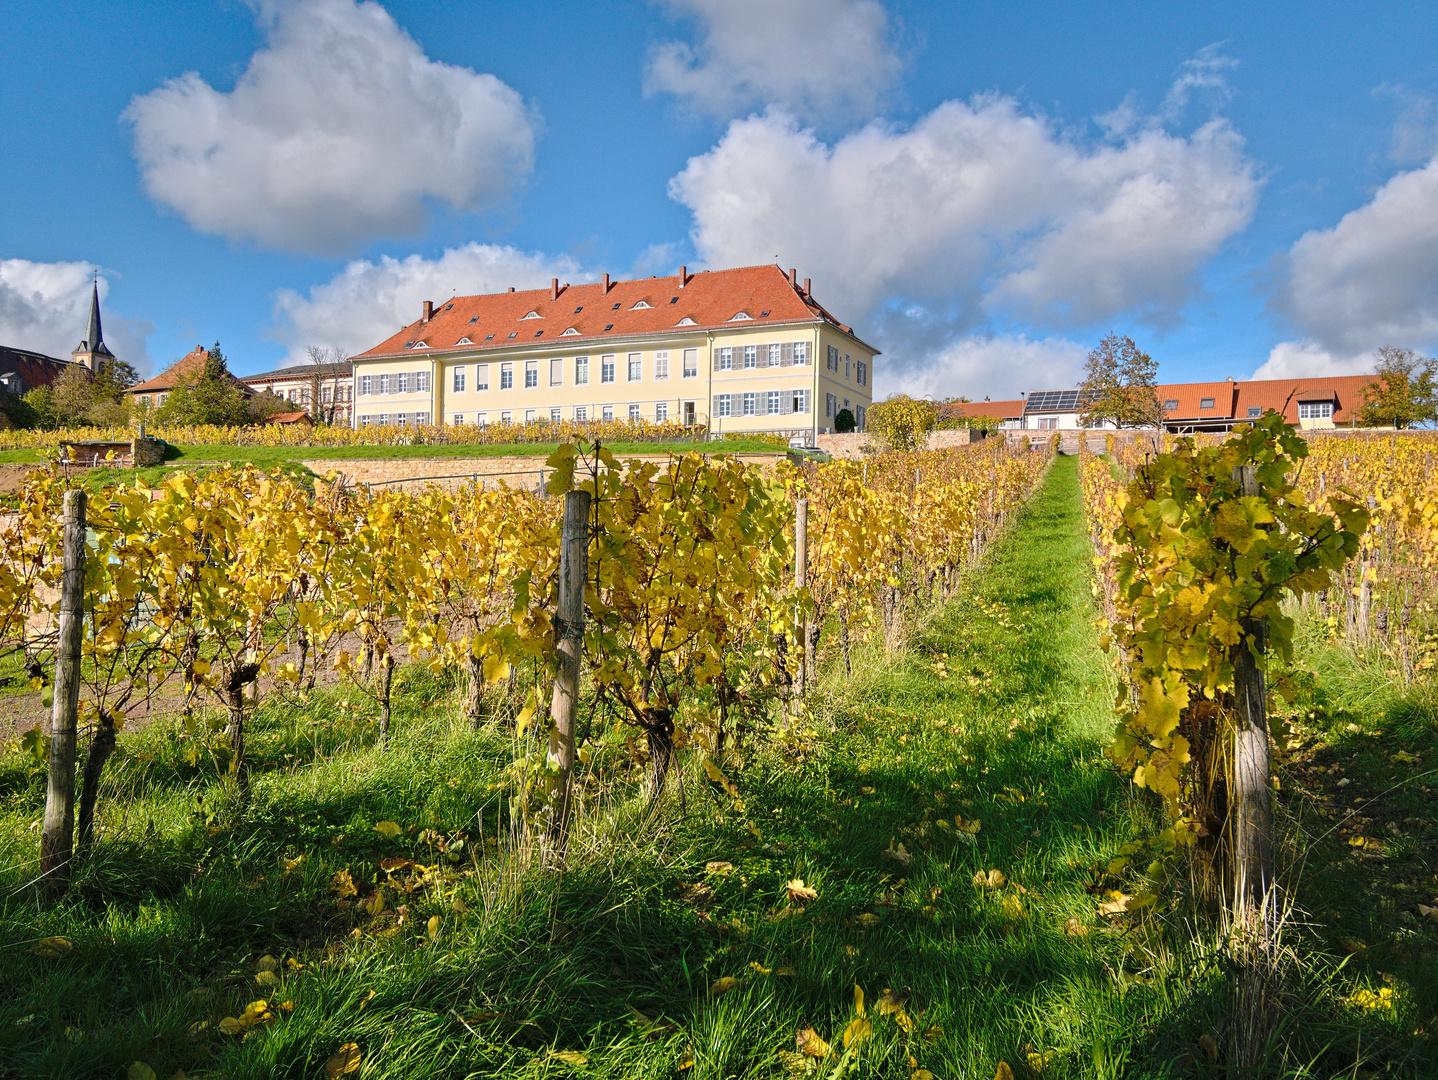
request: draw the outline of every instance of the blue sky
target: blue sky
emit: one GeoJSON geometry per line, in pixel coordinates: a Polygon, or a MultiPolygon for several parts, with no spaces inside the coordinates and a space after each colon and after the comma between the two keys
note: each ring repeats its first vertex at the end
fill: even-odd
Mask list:
{"type": "Polygon", "coordinates": [[[0,175],[0,342],[65,356],[82,334],[90,272],[99,270],[110,345],[151,373],[197,344],[220,340],[239,374],[276,367],[315,344],[362,351],[417,316],[420,300],[540,284],[772,261],[813,279],[816,296],[886,353],[876,368],[876,391],[1003,396],[1075,382],[1087,350],[1109,330],[1130,334],[1159,360],[1165,381],[1358,371],[1382,343],[1432,352],[1438,340],[1438,22],[1430,3],[1112,4],[927,3],[871,0],[688,0],[604,4],[293,0],[48,5],[21,0],[0,12],[7,57],[0,79],[7,166],[0,175]]]}

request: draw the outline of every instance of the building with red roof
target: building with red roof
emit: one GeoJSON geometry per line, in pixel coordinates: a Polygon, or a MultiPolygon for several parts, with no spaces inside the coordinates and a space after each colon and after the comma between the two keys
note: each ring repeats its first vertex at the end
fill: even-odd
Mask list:
{"type": "MultiPolygon", "coordinates": [[[[209,350],[202,345],[197,345],[193,351],[187,354],[160,374],[129,388],[126,393],[141,404],[163,405],[168,395],[181,380],[198,379],[204,372],[209,350]]],[[[255,395],[255,390],[231,374],[230,381],[239,388],[247,398],[255,395]]]]}
{"type": "Polygon", "coordinates": [[[353,359],[355,424],[477,424],[623,420],[670,421],[707,428],[711,435],[749,431],[809,437],[832,430],[838,413],[847,407],[862,427],[872,396],[874,358],[880,354],[812,297],[809,281],[770,265],[635,279],[573,286],[554,279],[548,289],[457,297],[440,305],[424,301],[420,319],[353,359]]]}

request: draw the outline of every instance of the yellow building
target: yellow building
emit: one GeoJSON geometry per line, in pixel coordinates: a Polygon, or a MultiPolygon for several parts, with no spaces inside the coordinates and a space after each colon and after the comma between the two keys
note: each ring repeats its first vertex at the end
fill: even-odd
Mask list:
{"type": "Polygon", "coordinates": [[[759,431],[793,437],[832,431],[838,411],[849,408],[861,430],[872,398],[874,350],[811,298],[808,283],[771,265],[643,279],[572,286],[553,280],[549,289],[458,297],[438,306],[426,300],[420,319],[381,344],[353,358],[354,424],[481,424],[619,420],[674,421],[707,427],[711,435],[759,431]]]}

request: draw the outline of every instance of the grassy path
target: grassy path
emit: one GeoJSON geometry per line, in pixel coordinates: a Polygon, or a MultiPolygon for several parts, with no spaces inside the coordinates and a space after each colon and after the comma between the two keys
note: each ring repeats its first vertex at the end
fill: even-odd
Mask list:
{"type": "Polygon", "coordinates": [[[608,798],[587,809],[579,856],[564,878],[520,866],[493,844],[496,796],[514,751],[503,732],[469,733],[448,718],[447,688],[420,671],[405,671],[391,746],[373,750],[362,724],[326,697],[264,708],[253,722],[255,806],[238,829],[210,825],[219,792],[179,725],[156,724],[124,740],[106,797],[106,837],[64,906],[41,912],[20,893],[44,786],[12,756],[0,771],[0,976],[13,991],[0,1000],[0,1077],[115,1077],[141,1059],[160,1075],[222,1073],[230,1079],[314,1076],[344,1042],[361,1046],[363,1079],[488,1076],[758,1078],[791,1075],[992,1078],[1001,1059],[1020,1077],[1162,1076],[1213,1023],[1202,985],[1159,973],[1129,937],[1099,926],[1086,884],[1138,825],[1131,787],[1102,761],[1112,687],[1095,643],[1076,461],[1063,458],[960,598],[940,609],[896,660],[860,655],[852,684],[821,687],[812,731],[752,752],[740,770],[742,806],[691,769],[684,788],[687,816],[643,821],[643,801],[608,798]],[[263,998],[271,1013],[246,1039],[218,1032],[220,1020],[263,998]],[[807,1029],[836,1049],[817,1071],[795,1041],[807,1029]],[[843,1055],[860,986],[872,1032],[843,1055]],[[431,868],[432,880],[380,870],[379,861],[408,858],[431,868]],[[46,935],[64,935],[74,946],[57,956],[31,947],[46,935]],[[356,903],[382,883],[388,900],[378,914],[356,903]],[[260,960],[281,960],[280,986],[267,990],[260,960]],[[446,853],[436,837],[463,829],[469,846],[446,853]],[[335,874],[353,877],[358,897],[337,896],[335,874]]]}

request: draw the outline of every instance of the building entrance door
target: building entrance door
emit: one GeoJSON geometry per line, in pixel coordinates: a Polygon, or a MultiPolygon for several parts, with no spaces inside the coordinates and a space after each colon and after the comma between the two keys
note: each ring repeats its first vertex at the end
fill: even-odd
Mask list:
{"type": "Polygon", "coordinates": [[[696,417],[696,402],[691,400],[683,402],[682,407],[683,425],[692,427],[695,423],[696,417]]]}

